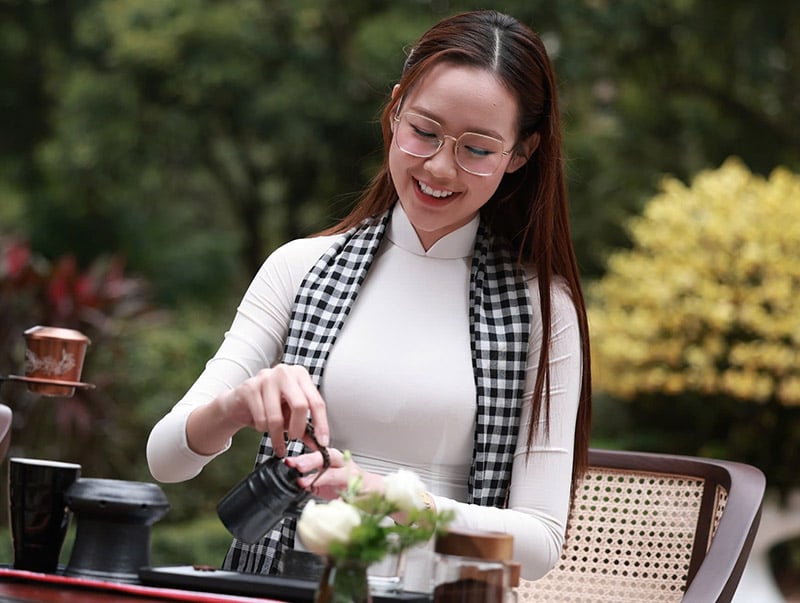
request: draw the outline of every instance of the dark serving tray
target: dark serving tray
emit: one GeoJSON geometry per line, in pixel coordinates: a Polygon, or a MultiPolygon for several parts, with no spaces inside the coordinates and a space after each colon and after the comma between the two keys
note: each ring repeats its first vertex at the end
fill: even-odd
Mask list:
{"type": "MultiPolygon", "coordinates": [[[[281,576],[249,574],[213,568],[190,566],[172,566],[170,567],[148,567],[139,569],[139,579],[145,585],[228,594],[271,598],[292,603],[313,603],[317,581],[281,576]]],[[[405,591],[394,595],[372,595],[373,603],[431,603],[429,594],[405,591]]]]}

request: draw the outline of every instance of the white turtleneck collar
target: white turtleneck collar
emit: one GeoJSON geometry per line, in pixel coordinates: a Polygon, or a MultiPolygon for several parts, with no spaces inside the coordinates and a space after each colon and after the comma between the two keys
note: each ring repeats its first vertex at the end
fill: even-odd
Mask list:
{"type": "Polygon", "coordinates": [[[387,227],[386,235],[393,244],[415,255],[444,259],[458,259],[472,256],[479,222],[478,214],[468,223],[438,240],[427,252],[422,245],[416,232],[399,200],[394,207],[390,222],[387,227]]]}

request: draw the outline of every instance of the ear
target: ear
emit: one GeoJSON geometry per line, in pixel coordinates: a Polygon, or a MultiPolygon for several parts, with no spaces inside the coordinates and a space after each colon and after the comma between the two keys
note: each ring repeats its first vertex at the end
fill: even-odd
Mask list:
{"type": "Polygon", "coordinates": [[[541,138],[539,133],[535,132],[518,145],[518,149],[513,152],[512,157],[507,166],[506,173],[511,173],[519,169],[529,160],[540,144],[541,138]]]}
{"type": "MultiPolygon", "coordinates": [[[[391,98],[392,102],[395,102],[397,100],[397,96],[399,89],[399,84],[395,84],[392,89],[391,98]]],[[[391,120],[390,121],[390,128],[392,132],[394,132],[395,124],[393,119],[391,120]]]]}

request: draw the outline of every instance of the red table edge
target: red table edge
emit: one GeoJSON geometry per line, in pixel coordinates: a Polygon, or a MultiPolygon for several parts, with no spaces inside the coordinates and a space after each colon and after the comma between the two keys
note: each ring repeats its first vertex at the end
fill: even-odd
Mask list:
{"type": "Polygon", "coordinates": [[[7,578],[16,580],[86,588],[92,590],[103,590],[143,596],[159,597],[179,601],[187,601],[195,603],[230,603],[234,602],[251,603],[255,601],[271,601],[277,603],[276,599],[247,597],[243,596],[211,593],[199,591],[191,591],[113,582],[100,580],[34,572],[9,568],[0,568],[0,579],[7,578]]]}

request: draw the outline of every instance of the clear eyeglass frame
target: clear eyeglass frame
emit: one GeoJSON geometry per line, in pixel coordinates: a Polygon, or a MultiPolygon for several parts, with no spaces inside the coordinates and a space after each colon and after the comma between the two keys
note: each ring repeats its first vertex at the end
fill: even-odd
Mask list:
{"type": "Polygon", "coordinates": [[[427,159],[437,154],[443,148],[446,138],[454,141],[453,151],[456,163],[463,170],[473,175],[485,177],[493,175],[501,165],[503,158],[510,154],[513,149],[504,150],[504,141],[487,135],[467,131],[456,137],[446,134],[440,123],[428,117],[412,112],[397,112],[392,120],[395,122],[394,141],[399,149],[410,156],[427,159]],[[476,152],[475,156],[463,155],[476,152]],[[423,136],[432,138],[424,141],[423,136]],[[417,123],[410,123],[411,118],[417,123]],[[414,140],[415,135],[420,138],[414,140]]]}

